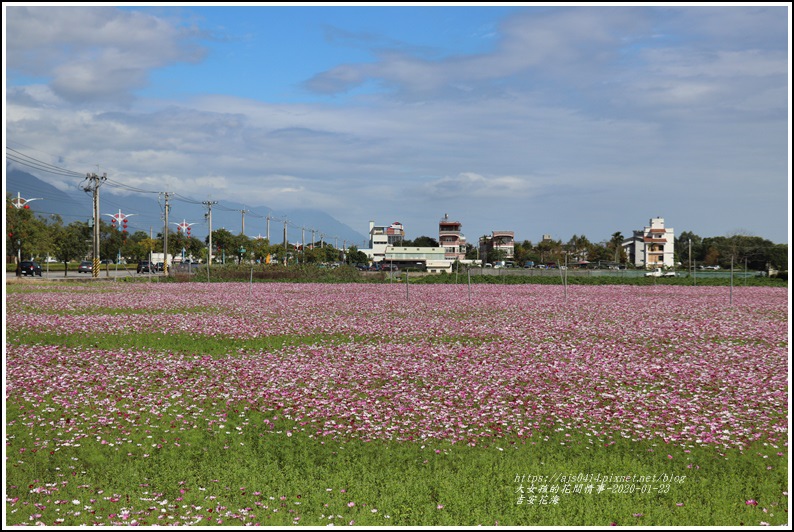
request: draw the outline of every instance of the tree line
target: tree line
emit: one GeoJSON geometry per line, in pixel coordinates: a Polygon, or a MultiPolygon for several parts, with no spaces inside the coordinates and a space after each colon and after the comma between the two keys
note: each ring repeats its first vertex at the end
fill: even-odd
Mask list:
{"type": "MultiPolygon", "coordinates": [[[[718,266],[728,269],[733,261],[734,267],[757,271],[771,269],[788,271],[788,245],[774,243],[761,237],[742,234],[712,237],[702,237],[690,231],[683,231],[674,241],[674,262],[685,268],[701,266],[718,266]]],[[[560,264],[584,261],[594,264],[613,264],[628,265],[628,258],[622,245],[625,239],[621,232],[614,232],[609,240],[593,243],[584,235],[573,235],[568,241],[548,239],[535,243],[526,240],[515,242],[512,260],[521,267],[528,262],[536,264],[560,264]]],[[[466,243],[466,259],[477,259],[491,263],[507,259],[506,251],[498,249],[483,252],[472,244],[466,243]]],[[[429,236],[421,236],[414,240],[405,240],[403,245],[439,247],[438,241],[429,236]]]]}
{"type": "MultiPolygon", "coordinates": [[[[18,209],[7,200],[6,219],[7,234],[6,238],[7,262],[33,258],[40,261],[48,257],[65,264],[89,258],[92,249],[93,227],[91,222],[77,221],[65,225],[60,215],[52,215],[48,217],[36,216],[32,209],[18,209]]],[[[241,234],[235,235],[224,228],[212,231],[213,257],[214,262],[268,261],[281,262],[285,260],[312,263],[336,262],[342,259],[341,251],[322,241],[306,244],[305,249],[289,243],[285,247],[283,243],[272,244],[266,239],[251,238],[241,234]]],[[[116,261],[120,258],[130,263],[148,259],[151,253],[163,253],[163,232],[149,234],[143,231],[128,233],[112,224],[100,219],[100,258],[116,261]]],[[[208,239],[202,240],[181,231],[172,232],[168,230],[168,253],[175,259],[188,258],[206,263],[208,239]]],[[[367,262],[366,254],[351,245],[344,257],[348,262],[367,262]]]]}
{"type": "MultiPolygon", "coordinates": [[[[32,209],[15,207],[8,196],[6,212],[7,229],[6,242],[8,255],[13,255],[14,260],[32,258],[41,260],[49,256],[65,264],[87,258],[92,248],[93,226],[88,222],[77,221],[66,225],[59,215],[37,216],[32,209]]],[[[682,265],[731,267],[764,270],[770,268],[784,271],[788,270],[788,245],[774,243],[761,237],[743,234],[712,237],[702,237],[690,231],[684,231],[675,240],[675,262],[682,265]]],[[[345,261],[349,263],[367,263],[367,256],[354,245],[342,251],[322,241],[305,244],[305,248],[288,243],[272,243],[266,239],[252,238],[242,234],[235,235],[224,228],[212,231],[213,257],[216,262],[266,261],[318,263],[345,261]]],[[[608,241],[592,243],[583,235],[574,235],[567,241],[546,239],[536,243],[526,240],[515,243],[513,260],[517,265],[578,262],[627,264],[627,257],[622,247],[624,236],[616,231],[608,241]]],[[[120,257],[128,261],[146,260],[150,253],[163,253],[163,233],[148,234],[140,230],[130,234],[100,219],[100,258],[116,260],[120,257]]],[[[185,257],[207,262],[207,239],[202,240],[179,231],[168,231],[168,253],[175,258],[185,257]]],[[[479,248],[468,242],[465,258],[493,262],[507,259],[504,250],[494,249],[482,255],[479,248]]],[[[428,236],[420,236],[413,240],[403,240],[402,246],[439,247],[438,240],[428,236]]]]}

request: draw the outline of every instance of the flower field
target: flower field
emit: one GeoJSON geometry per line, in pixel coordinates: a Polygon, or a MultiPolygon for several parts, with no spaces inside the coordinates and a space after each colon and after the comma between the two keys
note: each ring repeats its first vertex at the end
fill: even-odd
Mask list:
{"type": "Polygon", "coordinates": [[[157,524],[568,525],[783,524],[788,523],[788,301],[786,289],[755,287],[737,289],[729,306],[727,288],[670,286],[585,286],[568,288],[545,285],[444,285],[179,283],[52,285],[44,283],[9,289],[6,296],[6,516],[7,524],[157,524]],[[616,486],[601,495],[571,492],[598,482],[560,482],[560,475],[602,473],[616,486]],[[556,502],[529,501],[527,473],[557,497],[556,502]],[[678,485],[659,481],[678,477],[678,485]]]}

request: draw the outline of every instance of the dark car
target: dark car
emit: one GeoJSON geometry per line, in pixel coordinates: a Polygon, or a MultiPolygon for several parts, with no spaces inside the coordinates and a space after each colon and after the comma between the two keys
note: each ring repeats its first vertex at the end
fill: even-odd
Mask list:
{"type": "Polygon", "coordinates": [[[155,265],[154,265],[149,261],[139,261],[137,268],[137,273],[145,273],[143,272],[152,273],[156,273],[157,269],[155,265]]]}
{"type": "Polygon", "coordinates": [[[93,262],[91,261],[82,261],[78,268],[78,273],[92,273],[93,267],[93,262]]]}
{"type": "Polygon", "coordinates": [[[35,262],[31,261],[24,261],[20,263],[20,274],[25,276],[29,275],[34,276],[42,276],[42,270],[39,264],[35,262]]]}

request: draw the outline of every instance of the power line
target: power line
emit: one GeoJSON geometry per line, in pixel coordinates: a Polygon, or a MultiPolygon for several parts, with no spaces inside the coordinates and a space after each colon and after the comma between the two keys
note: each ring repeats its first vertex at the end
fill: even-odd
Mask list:
{"type": "MultiPolygon", "coordinates": [[[[9,160],[22,165],[52,174],[70,177],[86,177],[86,174],[53,165],[30,156],[6,145],[6,155],[9,160]]],[[[162,194],[162,192],[135,187],[107,178],[105,173],[103,183],[111,187],[118,188],[141,194],[162,194]]],[[[286,214],[281,216],[265,215],[246,209],[244,213],[259,218],[268,218],[268,227],[271,220],[284,222],[286,228],[290,226],[297,229],[304,229],[288,220],[286,214]]],[[[191,204],[207,206],[207,202],[197,200],[178,193],[171,193],[169,198],[191,204]]],[[[240,210],[220,204],[216,201],[212,203],[219,208],[225,211],[240,212],[240,210]]],[[[74,185],[88,193],[92,192],[93,187],[81,185],[74,185]]]]}
{"type": "MultiPolygon", "coordinates": [[[[7,151],[6,157],[10,160],[22,165],[46,172],[58,175],[62,175],[70,177],[80,177],[82,174],[66,169],[55,166],[22,154],[8,153],[7,151]]],[[[14,152],[19,153],[12,149],[7,147],[6,149],[14,152]]]]}
{"type": "Polygon", "coordinates": [[[121,188],[127,190],[135,192],[142,193],[158,194],[161,193],[157,191],[153,191],[142,189],[121,183],[108,179],[106,183],[110,186],[117,188],[121,188]]]}

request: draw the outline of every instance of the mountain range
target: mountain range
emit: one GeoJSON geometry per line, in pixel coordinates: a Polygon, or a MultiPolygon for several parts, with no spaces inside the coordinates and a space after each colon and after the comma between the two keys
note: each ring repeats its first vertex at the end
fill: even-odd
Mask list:
{"type": "MultiPolygon", "coordinates": [[[[314,230],[314,240],[318,243],[321,239],[337,247],[356,245],[360,249],[368,246],[368,237],[335,219],[326,212],[310,209],[275,210],[265,205],[250,206],[219,199],[212,207],[212,231],[224,228],[236,235],[243,232],[250,237],[269,237],[274,244],[283,242],[286,220],[287,240],[292,243],[310,242],[314,230]]],[[[75,178],[73,187],[62,190],[29,173],[8,165],[4,184],[6,197],[29,200],[30,209],[39,216],[48,217],[52,214],[58,214],[66,225],[74,221],[87,221],[93,216],[92,193],[82,190],[88,181],[75,178]]],[[[103,220],[110,222],[111,216],[120,213],[129,217],[127,230],[131,233],[142,231],[155,235],[163,231],[164,196],[154,194],[135,194],[104,181],[99,188],[100,213],[103,220]]],[[[203,240],[207,236],[209,227],[206,218],[207,206],[172,194],[169,201],[169,225],[172,232],[177,230],[177,224],[183,223],[191,224],[191,235],[203,240]]]]}

